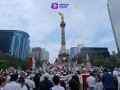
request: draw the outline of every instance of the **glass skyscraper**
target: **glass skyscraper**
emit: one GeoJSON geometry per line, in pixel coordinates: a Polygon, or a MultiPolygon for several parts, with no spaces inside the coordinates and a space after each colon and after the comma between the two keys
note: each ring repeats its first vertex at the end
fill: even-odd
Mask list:
{"type": "Polygon", "coordinates": [[[9,53],[10,55],[14,55],[18,58],[21,59],[25,59],[29,57],[29,46],[30,48],[29,44],[30,44],[29,38],[29,34],[23,31],[15,30],[0,30],[0,51],[3,53],[9,53]]]}
{"type": "Polygon", "coordinates": [[[112,26],[114,35],[115,37],[117,48],[118,52],[120,52],[120,0],[108,0],[108,11],[109,13],[112,26]]]}
{"type": "Polygon", "coordinates": [[[71,47],[70,50],[70,58],[73,59],[76,54],[77,56],[79,52],[79,48],[77,47],[71,47]]]}

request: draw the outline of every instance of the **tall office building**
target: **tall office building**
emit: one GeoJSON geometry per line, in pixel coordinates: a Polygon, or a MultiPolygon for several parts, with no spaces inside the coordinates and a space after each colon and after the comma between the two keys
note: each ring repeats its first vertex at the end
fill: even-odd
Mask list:
{"type": "Polygon", "coordinates": [[[113,31],[115,38],[116,43],[118,52],[120,52],[120,0],[108,0],[108,10],[110,17],[111,22],[113,31]]]}
{"type": "Polygon", "coordinates": [[[49,53],[50,52],[46,51],[46,59],[48,63],[49,61],[49,53]]]}
{"type": "Polygon", "coordinates": [[[47,52],[45,48],[37,47],[33,47],[32,49],[32,53],[34,53],[34,57],[35,56],[37,60],[45,60],[49,61],[49,54],[48,50],[47,52]]]}
{"type": "Polygon", "coordinates": [[[44,48],[42,48],[42,60],[46,60],[46,49],[44,48]]]}
{"type": "Polygon", "coordinates": [[[82,43],[78,44],[77,46],[79,50],[79,54],[80,53],[80,49],[83,47],[84,47],[86,46],[82,43]]]}
{"type": "Polygon", "coordinates": [[[33,53],[34,51],[34,55],[37,59],[38,60],[42,60],[42,48],[40,47],[33,47],[32,50],[33,53]]]}
{"type": "Polygon", "coordinates": [[[75,47],[71,47],[70,50],[70,58],[73,59],[73,57],[79,53],[79,48],[75,47]]]}
{"type": "Polygon", "coordinates": [[[25,59],[29,57],[29,47],[30,49],[29,43],[30,45],[29,37],[28,33],[24,32],[25,31],[11,30],[0,30],[0,51],[4,53],[9,53],[10,55],[14,55],[18,58],[23,59],[25,59]]]}
{"type": "Polygon", "coordinates": [[[79,54],[83,57],[86,57],[87,53],[91,61],[91,63],[93,59],[97,57],[101,57],[101,56],[106,58],[110,57],[110,52],[109,54],[108,48],[100,47],[85,47],[81,48],[81,53],[79,54]]]}

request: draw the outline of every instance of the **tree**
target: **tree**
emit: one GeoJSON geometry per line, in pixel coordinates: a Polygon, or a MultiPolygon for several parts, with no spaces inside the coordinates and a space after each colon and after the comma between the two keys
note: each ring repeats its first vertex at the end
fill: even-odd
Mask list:
{"type": "Polygon", "coordinates": [[[5,64],[1,64],[0,67],[1,68],[5,70],[5,69],[9,67],[5,64]]]}
{"type": "Polygon", "coordinates": [[[93,61],[92,65],[95,66],[97,66],[100,67],[98,66],[103,65],[103,59],[101,58],[95,58],[93,61]]]}
{"type": "Polygon", "coordinates": [[[19,65],[22,69],[26,70],[29,69],[29,60],[19,60],[19,65]]]}
{"type": "Polygon", "coordinates": [[[0,60],[0,68],[4,69],[9,67],[7,66],[9,65],[8,62],[7,62],[4,60],[0,60]]]}
{"type": "Polygon", "coordinates": [[[113,61],[112,63],[111,59],[107,58],[105,58],[103,62],[103,66],[107,68],[114,68],[113,61]]]}
{"type": "Polygon", "coordinates": [[[37,67],[41,67],[43,65],[43,61],[42,60],[38,60],[37,63],[37,67]]]}
{"type": "Polygon", "coordinates": [[[81,64],[84,58],[85,57],[82,57],[79,53],[77,54],[72,58],[72,62],[76,62],[77,59],[77,63],[80,64],[81,64]]]}
{"type": "Polygon", "coordinates": [[[17,69],[20,65],[23,69],[25,69],[29,68],[29,60],[23,60],[19,59],[14,56],[8,55],[10,54],[0,52],[0,68],[3,68],[1,69],[6,68],[7,68],[11,66],[17,69]]]}
{"type": "Polygon", "coordinates": [[[108,58],[102,57],[104,56],[96,57],[94,58],[93,61],[92,65],[97,66],[98,66],[102,65],[103,67],[110,68],[114,68],[119,66],[120,62],[118,59],[117,55],[111,55],[110,59],[108,56],[108,58]]]}

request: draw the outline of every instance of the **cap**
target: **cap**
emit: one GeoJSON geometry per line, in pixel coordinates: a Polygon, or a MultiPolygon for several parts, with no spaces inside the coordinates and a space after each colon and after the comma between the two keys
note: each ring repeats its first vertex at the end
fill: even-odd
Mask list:
{"type": "Polygon", "coordinates": [[[49,76],[48,72],[47,74],[46,72],[43,76],[48,78],[49,76]]]}

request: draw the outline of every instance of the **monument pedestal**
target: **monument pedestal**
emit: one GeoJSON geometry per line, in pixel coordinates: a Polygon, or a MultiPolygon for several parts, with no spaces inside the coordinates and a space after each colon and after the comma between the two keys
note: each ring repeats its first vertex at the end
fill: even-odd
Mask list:
{"type": "Polygon", "coordinates": [[[43,60],[43,65],[41,66],[47,66],[47,61],[45,60],[43,60]]]}
{"type": "Polygon", "coordinates": [[[58,55],[58,59],[57,63],[59,64],[64,63],[68,63],[70,61],[69,54],[70,53],[61,53],[58,55]]]}

